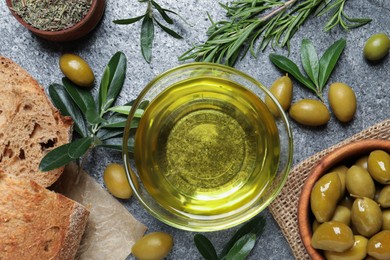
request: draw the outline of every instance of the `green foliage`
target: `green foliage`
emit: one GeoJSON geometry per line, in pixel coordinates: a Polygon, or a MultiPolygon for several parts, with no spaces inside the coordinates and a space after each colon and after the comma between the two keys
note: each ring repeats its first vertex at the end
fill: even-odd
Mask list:
{"type": "MultiPolygon", "coordinates": [[[[40,171],[49,171],[67,164],[83,157],[91,149],[95,147],[105,147],[121,151],[122,147],[122,138],[124,129],[131,107],[127,104],[123,106],[113,106],[113,105],[121,90],[124,83],[125,77],[127,60],[125,55],[121,52],[117,52],[109,61],[104,71],[99,90],[98,101],[96,102],[90,92],[75,85],[67,78],[62,79],[63,85],[57,84],[53,84],[49,86],[49,95],[53,103],[60,111],[63,115],[72,117],[74,124],[74,128],[81,138],[75,139],[71,143],[60,146],[49,152],[41,161],[39,167],[40,171]]],[[[131,128],[136,128],[144,110],[137,109],[135,117],[137,119],[131,122],[131,128]]],[[[132,140],[129,140],[130,151],[134,145],[132,140]]]]}
{"type": "Polygon", "coordinates": [[[344,4],[346,0],[290,0],[286,1],[282,0],[238,0],[225,5],[220,4],[226,12],[227,20],[215,22],[210,17],[211,25],[207,31],[208,37],[206,42],[192,48],[179,57],[180,61],[192,59],[199,61],[205,61],[225,64],[233,67],[241,53],[243,58],[248,51],[254,56],[257,56],[257,53],[266,49],[270,43],[273,48],[277,46],[290,48],[290,40],[302,25],[313,16],[326,15],[331,15],[323,30],[328,31],[338,25],[347,30],[367,24],[372,19],[360,18],[351,18],[346,15],[344,11],[344,4]]]}
{"type": "Polygon", "coordinates": [[[194,237],[194,241],[197,248],[205,260],[242,260],[246,258],[250,253],[255,245],[257,237],[260,237],[264,230],[265,224],[265,219],[261,216],[257,216],[248,222],[238,229],[234,236],[226,243],[219,256],[210,240],[202,234],[196,234],[194,237]]]}
{"type": "Polygon", "coordinates": [[[159,26],[162,30],[171,36],[177,39],[182,39],[182,36],[173,30],[162,24],[162,22],[157,19],[153,11],[153,8],[157,10],[163,20],[168,24],[173,25],[174,23],[173,19],[167,14],[170,13],[180,17],[177,13],[168,9],[162,8],[158,3],[153,0],[144,0],[138,2],[147,2],[147,8],[145,14],[137,17],[126,19],[122,19],[114,20],[113,22],[120,25],[125,25],[132,24],[138,21],[142,20],[140,40],[141,52],[146,62],[150,63],[152,58],[152,51],[155,29],[155,25],[159,26]]]}
{"type": "Polygon", "coordinates": [[[293,76],[296,79],[304,86],[312,91],[323,101],[323,97],[322,95],[323,89],[331,74],[346,44],[345,39],[341,39],[332,44],[324,53],[320,59],[319,59],[316,51],[310,40],[303,38],[301,48],[301,59],[302,65],[308,77],[303,75],[296,64],[288,58],[284,56],[276,54],[270,54],[269,57],[272,63],[279,68],[293,76]]]}

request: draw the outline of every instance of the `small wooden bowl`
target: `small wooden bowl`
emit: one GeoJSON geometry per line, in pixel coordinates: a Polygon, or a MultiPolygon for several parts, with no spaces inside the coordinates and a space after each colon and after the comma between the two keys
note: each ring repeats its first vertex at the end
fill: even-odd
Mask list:
{"type": "Polygon", "coordinates": [[[58,31],[50,31],[40,30],[34,27],[27,23],[17,14],[12,10],[12,0],[6,0],[7,5],[11,12],[18,21],[25,27],[33,33],[40,37],[50,41],[61,42],[66,42],[75,40],[80,38],[86,35],[94,29],[101,19],[104,13],[106,2],[105,0],[93,0],[91,7],[89,11],[85,17],[79,22],[70,28],[58,31]]]}
{"type": "Polygon", "coordinates": [[[324,259],[324,257],[320,250],[315,249],[311,246],[312,230],[312,225],[313,217],[311,216],[310,199],[311,191],[316,182],[320,177],[328,172],[331,168],[340,164],[343,162],[352,162],[362,156],[367,155],[372,151],[378,149],[390,152],[390,140],[380,140],[375,139],[371,140],[366,140],[353,142],[343,146],[331,152],[326,156],[315,166],[304,183],[298,204],[298,222],[299,232],[303,243],[312,260],[320,259],[324,259]]]}

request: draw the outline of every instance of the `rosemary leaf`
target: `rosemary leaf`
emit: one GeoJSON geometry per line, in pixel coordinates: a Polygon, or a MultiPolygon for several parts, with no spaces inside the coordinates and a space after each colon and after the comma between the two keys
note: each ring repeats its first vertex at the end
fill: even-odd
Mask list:
{"type": "Polygon", "coordinates": [[[277,47],[287,47],[289,50],[290,41],[302,25],[311,18],[318,15],[330,14],[330,18],[326,23],[324,27],[325,32],[332,29],[338,25],[347,30],[361,26],[371,21],[371,19],[365,18],[351,18],[346,15],[344,11],[344,4],[346,0],[307,0],[303,1],[293,0],[236,0],[226,4],[219,4],[225,11],[227,17],[231,20],[225,20],[214,22],[208,13],[211,24],[207,31],[208,38],[205,43],[193,47],[184,53],[179,57],[179,61],[183,61],[193,59],[196,61],[206,61],[222,63],[230,66],[234,65],[240,54],[244,56],[249,51],[256,58],[256,54],[254,46],[257,45],[259,50],[265,50],[268,46],[277,47]]]}

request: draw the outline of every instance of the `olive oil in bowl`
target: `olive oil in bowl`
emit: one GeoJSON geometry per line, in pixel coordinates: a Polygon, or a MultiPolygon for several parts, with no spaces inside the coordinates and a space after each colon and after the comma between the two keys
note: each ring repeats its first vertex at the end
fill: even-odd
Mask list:
{"type": "Polygon", "coordinates": [[[266,188],[272,181],[278,169],[280,150],[278,129],[271,113],[259,97],[239,84],[228,79],[210,76],[201,76],[183,80],[168,87],[150,102],[141,119],[135,135],[134,159],[139,176],[148,193],[164,208],[174,214],[189,216],[194,219],[211,218],[219,218],[224,215],[244,211],[257,202],[266,188]]]}

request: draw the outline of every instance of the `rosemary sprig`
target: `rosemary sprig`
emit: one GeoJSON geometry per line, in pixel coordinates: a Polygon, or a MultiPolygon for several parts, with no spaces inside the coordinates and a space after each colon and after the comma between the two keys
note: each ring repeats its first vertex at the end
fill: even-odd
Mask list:
{"type": "Polygon", "coordinates": [[[351,18],[345,14],[344,9],[346,0],[290,0],[286,1],[280,0],[237,0],[228,5],[220,4],[226,11],[226,15],[231,20],[214,22],[209,15],[210,22],[212,23],[207,32],[208,38],[206,42],[192,48],[179,57],[180,61],[192,59],[199,61],[205,61],[219,63],[234,66],[241,53],[244,57],[248,50],[252,55],[256,57],[258,52],[266,49],[268,45],[289,48],[290,41],[301,25],[307,21],[313,14],[317,16],[321,15],[330,14],[331,16],[324,28],[325,32],[339,25],[346,30],[361,26],[371,21],[371,19],[351,18]]]}
{"type": "MultiPolygon", "coordinates": [[[[84,157],[90,150],[96,147],[104,147],[122,151],[122,138],[124,129],[131,106],[131,102],[122,106],[113,106],[113,105],[121,90],[124,83],[127,60],[125,55],[121,52],[117,52],[110,60],[104,71],[100,85],[98,101],[96,102],[89,91],[74,85],[71,81],[66,78],[62,78],[63,85],[57,84],[50,85],[48,93],[53,103],[60,111],[65,116],[70,116],[74,122],[74,129],[80,137],[67,144],[58,147],[49,152],[41,161],[39,167],[40,171],[48,171],[57,168],[84,157]]],[[[143,112],[142,108],[136,111],[136,118],[139,120],[143,112]]],[[[139,122],[136,120],[131,123],[131,128],[136,128],[139,122]]]]}
{"type": "Polygon", "coordinates": [[[255,245],[257,238],[259,238],[264,231],[265,223],[265,219],[261,216],[257,216],[245,224],[244,224],[226,244],[219,255],[217,254],[216,250],[211,242],[208,238],[201,234],[196,234],[194,237],[194,241],[197,248],[205,260],[241,260],[245,259],[250,253],[255,245]]]}
{"type": "Polygon", "coordinates": [[[181,18],[177,13],[168,9],[162,8],[158,3],[153,0],[139,0],[139,2],[147,2],[147,8],[145,14],[143,15],[131,18],[114,20],[114,23],[122,25],[126,25],[134,23],[138,21],[142,20],[140,41],[141,43],[141,51],[144,58],[150,64],[152,57],[152,48],[154,37],[154,26],[157,25],[164,31],[174,38],[179,39],[183,37],[173,30],[162,24],[156,17],[152,9],[156,9],[165,22],[172,25],[174,22],[168,14],[169,13],[176,15],[181,18]]]}

